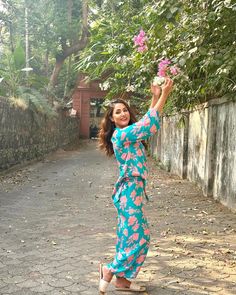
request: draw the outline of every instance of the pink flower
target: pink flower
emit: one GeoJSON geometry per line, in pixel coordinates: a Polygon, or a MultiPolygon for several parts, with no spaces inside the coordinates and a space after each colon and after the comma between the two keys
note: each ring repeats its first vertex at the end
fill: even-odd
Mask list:
{"type": "Polygon", "coordinates": [[[121,156],[122,159],[125,160],[127,155],[126,153],[123,153],[121,156]]]}
{"type": "MultiPolygon", "coordinates": [[[[143,187],[143,181],[141,180],[142,181],[138,181],[138,185],[141,187],[143,187]]],[[[143,166],[145,166],[144,164],[143,166]]]]}
{"type": "Polygon", "coordinates": [[[122,196],[120,199],[120,202],[125,204],[126,206],[127,200],[126,196],[122,196]]]}
{"type": "Polygon", "coordinates": [[[121,260],[122,258],[122,254],[120,253],[119,252],[117,256],[118,260],[121,260]]]}
{"type": "Polygon", "coordinates": [[[166,58],[166,59],[161,60],[158,66],[160,68],[168,66],[170,63],[171,65],[171,61],[170,60],[166,58]]]}
{"type": "Polygon", "coordinates": [[[157,132],[157,129],[155,125],[154,125],[150,128],[150,132],[153,134],[157,132]]]}
{"type": "Polygon", "coordinates": [[[129,209],[129,213],[130,215],[134,213],[136,211],[133,209],[129,209]]]}
{"type": "Polygon", "coordinates": [[[137,151],[137,155],[140,156],[142,156],[142,152],[141,149],[138,149],[137,151]]]}
{"type": "Polygon", "coordinates": [[[142,29],[141,29],[138,35],[135,36],[133,40],[134,41],[134,45],[139,47],[137,49],[137,51],[142,53],[143,52],[147,50],[148,50],[148,48],[146,44],[147,39],[146,34],[142,29]]]}
{"type": "Polygon", "coordinates": [[[143,52],[148,50],[148,49],[147,45],[142,45],[144,46],[141,46],[137,48],[138,52],[142,53],[143,52]]]}
{"type": "Polygon", "coordinates": [[[149,229],[145,229],[144,232],[145,235],[149,236],[150,234],[150,230],[149,229]]]}
{"type": "Polygon", "coordinates": [[[126,237],[128,236],[128,230],[126,228],[123,232],[126,237]]]}
{"type": "Polygon", "coordinates": [[[138,198],[137,196],[134,202],[134,203],[136,206],[140,206],[142,202],[142,198],[140,195],[138,198]]]}
{"type": "Polygon", "coordinates": [[[134,255],[132,255],[128,257],[128,262],[129,262],[133,261],[134,257],[134,255]]]}
{"type": "Polygon", "coordinates": [[[171,65],[171,61],[170,60],[166,58],[166,59],[161,60],[158,65],[158,69],[157,76],[160,77],[165,77],[169,74],[166,72],[169,72],[170,74],[175,75],[179,74],[180,70],[176,65],[169,66],[171,65]]]}
{"type": "Polygon", "coordinates": [[[140,246],[144,245],[147,241],[146,241],[143,237],[139,243],[140,246]]]}
{"type": "Polygon", "coordinates": [[[142,47],[147,39],[145,32],[141,29],[138,35],[134,37],[134,42],[136,47],[137,46],[142,47]]]}
{"type": "Polygon", "coordinates": [[[135,197],[136,195],[136,191],[134,189],[131,194],[131,197],[135,197]]]}
{"type": "Polygon", "coordinates": [[[134,233],[132,236],[133,240],[137,241],[139,238],[139,234],[138,233],[134,233]]]}
{"type": "Polygon", "coordinates": [[[170,60],[168,59],[163,59],[163,61],[162,59],[158,65],[158,71],[157,75],[160,77],[164,77],[166,76],[166,72],[168,68],[169,64],[171,64],[170,60]]]}
{"type": "Polygon", "coordinates": [[[136,224],[132,227],[133,231],[137,231],[139,229],[139,225],[137,224],[136,224]]]}
{"type": "Polygon", "coordinates": [[[142,163],[139,162],[137,165],[140,169],[141,168],[143,167],[142,163]]]}
{"type": "Polygon", "coordinates": [[[132,251],[131,250],[130,248],[125,248],[125,250],[124,250],[126,254],[128,254],[132,251]]]}
{"type": "Polygon", "coordinates": [[[129,226],[132,225],[134,225],[136,223],[137,219],[135,216],[131,216],[130,218],[129,216],[128,222],[129,226]]]}
{"type": "Polygon", "coordinates": [[[172,75],[176,75],[179,74],[180,71],[178,67],[176,66],[172,66],[171,68],[170,66],[170,71],[172,75]]]}
{"type": "Polygon", "coordinates": [[[146,255],[142,255],[136,259],[136,263],[139,264],[143,263],[145,259],[146,255]]]}
{"type": "Polygon", "coordinates": [[[124,139],[126,135],[126,133],[124,131],[121,135],[121,140],[125,140],[124,139]]]}

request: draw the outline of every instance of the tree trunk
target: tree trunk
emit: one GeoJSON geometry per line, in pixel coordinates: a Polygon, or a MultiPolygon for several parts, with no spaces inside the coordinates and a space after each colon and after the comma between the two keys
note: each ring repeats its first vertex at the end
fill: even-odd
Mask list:
{"type": "Polygon", "coordinates": [[[46,77],[49,77],[49,51],[50,50],[46,49],[44,60],[44,69],[46,77]]]}
{"type": "MultiPolygon", "coordinates": [[[[25,57],[26,61],[25,59],[26,65],[24,66],[28,69],[29,67],[29,34],[28,17],[28,9],[29,8],[25,7],[25,57]]],[[[27,70],[26,71],[26,76],[28,80],[29,75],[29,71],[27,70]]]]}
{"type": "Polygon", "coordinates": [[[87,22],[88,14],[88,0],[83,0],[82,5],[82,22],[83,26],[82,27],[82,34],[80,39],[77,43],[72,45],[72,46],[65,48],[60,56],[56,57],[56,62],[52,75],[51,75],[49,83],[48,88],[49,93],[54,89],[57,82],[58,77],[63,64],[66,58],[74,54],[83,49],[84,49],[87,44],[88,38],[88,20],[87,22]]]}
{"type": "Polygon", "coordinates": [[[54,67],[52,75],[51,74],[49,85],[52,86],[48,89],[51,90],[55,87],[57,80],[57,78],[60,72],[65,59],[59,59],[59,57],[56,61],[56,63],[54,67]]]}

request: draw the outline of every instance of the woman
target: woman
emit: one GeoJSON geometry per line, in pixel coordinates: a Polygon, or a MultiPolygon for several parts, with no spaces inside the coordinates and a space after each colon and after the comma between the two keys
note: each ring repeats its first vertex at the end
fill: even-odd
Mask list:
{"type": "Polygon", "coordinates": [[[114,284],[117,290],[140,292],[144,292],[146,289],[129,280],[136,277],[145,259],[149,248],[150,236],[147,220],[144,214],[142,200],[145,193],[145,185],[147,177],[147,167],[143,141],[156,133],[159,128],[159,115],[162,111],[168,96],[172,89],[173,81],[167,76],[162,87],[151,85],[152,99],[150,108],[140,121],[136,122],[133,112],[127,103],[123,99],[118,99],[111,102],[102,122],[99,134],[99,145],[100,149],[104,150],[108,156],[115,154],[120,171],[120,175],[113,192],[112,199],[118,213],[117,242],[116,247],[116,253],[113,262],[107,265],[100,265],[100,276],[99,291],[104,294],[114,274],[116,277],[114,284]]]}

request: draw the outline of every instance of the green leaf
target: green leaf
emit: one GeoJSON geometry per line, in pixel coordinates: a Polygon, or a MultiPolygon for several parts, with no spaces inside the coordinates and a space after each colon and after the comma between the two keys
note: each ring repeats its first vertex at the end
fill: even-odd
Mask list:
{"type": "Polygon", "coordinates": [[[14,63],[16,70],[20,70],[25,67],[25,53],[23,48],[19,45],[18,45],[15,49],[13,53],[14,63]]]}

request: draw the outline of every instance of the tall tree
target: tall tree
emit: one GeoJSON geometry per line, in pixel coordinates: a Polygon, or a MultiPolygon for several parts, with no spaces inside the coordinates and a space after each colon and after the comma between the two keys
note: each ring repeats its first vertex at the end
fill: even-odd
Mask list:
{"type": "MultiPolygon", "coordinates": [[[[49,90],[53,89],[55,86],[57,82],[58,76],[61,70],[63,64],[66,59],[70,56],[85,48],[87,44],[88,38],[88,2],[87,0],[83,0],[82,3],[82,28],[80,37],[77,38],[73,40],[68,44],[66,39],[62,38],[60,43],[61,47],[61,52],[56,54],[56,63],[53,70],[52,74],[50,78],[49,86],[49,90]]],[[[71,21],[72,1],[68,0],[68,15],[70,15],[70,18],[68,18],[68,22],[70,25],[71,21]]]]}

